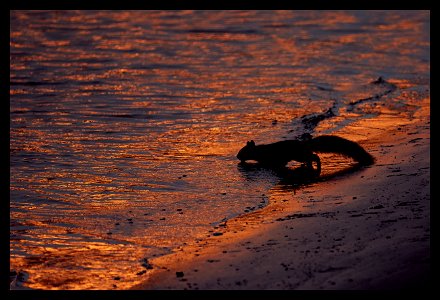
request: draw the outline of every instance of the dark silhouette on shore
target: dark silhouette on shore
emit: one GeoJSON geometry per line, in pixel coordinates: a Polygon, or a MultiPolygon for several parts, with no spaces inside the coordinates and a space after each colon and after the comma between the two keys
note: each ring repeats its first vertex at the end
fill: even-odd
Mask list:
{"type": "Polygon", "coordinates": [[[313,138],[308,134],[304,134],[302,139],[281,141],[270,144],[256,145],[253,140],[247,142],[246,146],[241,149],[237,155],[237,157],[242,163],[251,160],[256,161],[264,167],[273,169],[282,170],[290,160],[296,161],[302,163],[304,170],[302,172],[306,175],[319,176],[321,169],[321,162],[319,156],[314,152],[335,153],[350,157],[363,166],[374,164],[374,158],[361,146],[357,143],[337,136],[328,135],[324,135],[313,138]],[[315,162],[316,168],[312,167],[315,162]]]}

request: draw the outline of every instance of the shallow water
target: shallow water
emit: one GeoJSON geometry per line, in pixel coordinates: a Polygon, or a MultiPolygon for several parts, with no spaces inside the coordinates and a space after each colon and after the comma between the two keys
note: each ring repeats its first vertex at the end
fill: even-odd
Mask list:
{"type": "MultiPolygon", "coordinates": [[[[267,171],[243,172],[237,164],[236,153],[249,140],[253,139],[259,144],[297,137],[306,132],[314,134],[330,134],[357,120],[385,113],[410,118],[418,110],[417,101],[429,95],[430,63],[430,14],[425,11],[214,11],[11,11],[10,19],[10,269],[26,271],[29,275],[26,287],[47,289],[97,289],[128,288],[145,279],[148,274],[144,259],[165,254],[191,240],[209,235],[213,227],[230,218],[262,207],[267,204],[280,178],[267,171]],[[371,83],[379,77],[384,77],[386,83],[371,83]]],[[[339,161],[327,163],[324,173],[337,167],[339,161]]]]}

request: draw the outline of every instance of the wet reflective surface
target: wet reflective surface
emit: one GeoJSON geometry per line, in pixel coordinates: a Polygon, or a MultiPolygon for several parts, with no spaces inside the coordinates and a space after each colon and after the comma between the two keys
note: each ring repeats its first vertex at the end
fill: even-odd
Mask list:
{"type": "MultiPolygon", "coordinates": [[[[168,11],[11,11],[10,16],[10,256],[11,269],[29,272],[28,287],[47,289],[116,289],[128,288],[145,279],[148,274],[144,259],[164,254],[197,237],[205,237],[214,226],[223,220],[245,213],[249,207],[262,207],[270,201],[271,194],[287,192],[278,175],[266,170],[244,171],[237,166],[236,152],[251,138],[260,144],[295,138],[306,132],[316,135],[337,133],[355,121],[379,114],[388,114],[391,125],[395,118],[410,118],[429,95],[430,51],[429,13],[416,11],[396,12],[320,11],[168,11]]],[[[337,171],[342,166],[351,166],[351,161],[323,159],[323,175],[337,171]]],[[[368,127],[355,132],[344,132],[345,137],[360,141],[368,135],[368,127]]],[[[370,124],[373,129],[384,124],[370,124]]]]}

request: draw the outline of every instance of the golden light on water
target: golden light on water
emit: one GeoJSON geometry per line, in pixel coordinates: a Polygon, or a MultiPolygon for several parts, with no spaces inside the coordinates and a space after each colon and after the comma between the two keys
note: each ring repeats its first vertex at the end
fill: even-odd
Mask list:
{"type": "MultiPolygon", "coordinates": [[[[303,185],[285,185],[277,175],[263,170],[243,171],[237,165],[236,153],[252,138],[259,144],[296,138],[309,129],[314,134],[337,134],[361,143],[370,151],[369,138],[384,129],[402,124],[429,108],[429,33],[425,33],[430,13],[418,12],[301,11],[187,11],[33,11],[12,11],[10,22],[10,117],[11,269],[24,270],[30,274],[28,287],[46,289],[124,289],[148,278],[148,269],[142,266],[144,259],[160,256],[196,238],[202,238],[221,220],[252,212],[255,222],[266,212],[263,207],[282,211],[289,203],[300,211],[305,203],[297,203],[295,191],[303,185]],[[334,109],[334,115],[319,122],[311,129],[306,127],[303,117],[323,114],[330,109],[334,109]],[[385,93],[389,86],[372,84],[381,75],[397,89],[372,101],[358,101],[385,93]]],[[[323,155],[323,176],[352,165],[351,161],[323,155]]]]}

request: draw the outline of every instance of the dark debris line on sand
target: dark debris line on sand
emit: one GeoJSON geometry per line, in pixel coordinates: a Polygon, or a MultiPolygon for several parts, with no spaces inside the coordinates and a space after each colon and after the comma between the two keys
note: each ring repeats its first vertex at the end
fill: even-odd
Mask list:
{"type": "Polygon", "coordinates": [[[283,221],[295,219],[300,218],[319,217],[324,217],[329,218],[327,217],[332,217],[337,213],[333,212],[325,212],[323,213],[308,213],[304,214],[302,213],[298,213],[286,216],[286,217],[276,219],[276,221],[283,221]]]}
{"type": "Polygon", "coordinates": [[[371,84],[376,85],[380,85],[386,87],[387,89],[381,93],[376,94],[370,97],[360,99],[352,101],[349,103],[349,107],[348,111],[349,111],[353,110],[354,106],[367,101],[376,100],[376,101],[385,96],[393,92],[397,89],[397,86],[393,84],[388,82],[381,77],[378,78],[378,79],[372,82],[371,83],[371,84]]]}
{"type": "MultiPolygon", "coordinates": [[[[309,133],[313,132],[320,122],[338,115],[338,110],[337,101],[335,101],[332,106],[324,112],[319,114],[315,113],[305,115],[301,117],[301,121],[305,128],[305,131],[309,133]]],[[[387,89],[382,92],[366,98],[357,99],[350,102],[348,108],[347,106],[347,111],[352,111],[356,105],[369,101],[376,100],[376,101],[385,96],[393,92],[397,89],[397,86],[387,81],[381,77],[380,77],[369,84],[382,86],[387,89]]]]}

